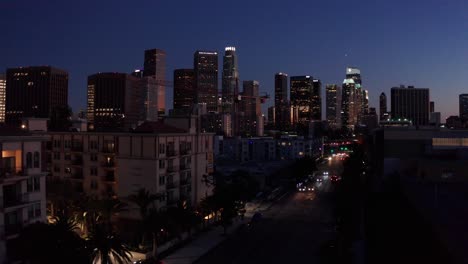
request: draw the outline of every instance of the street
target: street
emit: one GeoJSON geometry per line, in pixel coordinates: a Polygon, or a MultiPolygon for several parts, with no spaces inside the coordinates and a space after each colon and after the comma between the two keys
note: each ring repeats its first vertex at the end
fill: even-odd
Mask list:
{"type": "MultiPolygon", "coordinates": [[[[320,263],[319,248],[335,236],[335,226],[332,215],[333,207],[327,193],[334,189],[328,177],[321,183],[316,183],[316,192],[300,192],[292,190],[273,204],[269,209],[262,212],[262,219],[251,226],[244,226],[213,250],[195,262],[200,264],[221,263],[320,263]]],[[[318,166],[320,172],[329,171],[335,175],[340,175],[342,163],[340,159],[336,158],[318,166]]]]}

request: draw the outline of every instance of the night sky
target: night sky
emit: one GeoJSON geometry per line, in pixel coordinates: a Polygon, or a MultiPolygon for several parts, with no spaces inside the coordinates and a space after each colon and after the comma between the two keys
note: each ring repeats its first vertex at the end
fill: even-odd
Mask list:
{"type": "MultiPolygon", "coordinates": [[[[144,49],[159,48],[167,51],[167,78],[171,81],[174,68],[193,68],[193,52],[198,49],[216,50],[222,54],[225,46],[236,46],[241,80],[259,79],[262,92],[267,92],[273,97],[273,80],[275,72],[285,72],[290,75],[311,75],[322,80],[322,83],[341,83],[344,79],[346,65],[355,66],[361,69],[364,87],[370,91],[371,106],[378,107],[378,96],[384,90],[389,97],[390,88],[401,84],[431,88],[431,99],[436,101],[436,111],[442,111],[442,117],[458,113],[458,93],[468,93],[468,2],[464,0],[437,1],[433,0],[378,1],[374,0],[358,1],[253,1],[194,1],[156,0],[149,1],[28,0],[0,0],[0,25],[2,29],[0,45],[0,73],[8,67],[35,65],[50,65],[68,70],[70,77],[69,101],[74,111],[86,107],[86,77],[92,73],[109,71],[128,72],[142,67],[144,49]]],[[[167,108],[172,108],[172,88],[167,88],[167,108]]],[[[267,105],[274,104],[272,97],[267,105]]]]}

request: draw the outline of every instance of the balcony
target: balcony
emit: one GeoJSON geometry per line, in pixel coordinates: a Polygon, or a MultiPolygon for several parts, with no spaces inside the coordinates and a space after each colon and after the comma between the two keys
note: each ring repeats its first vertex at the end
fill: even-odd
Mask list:
{"type": "Polygon", "coordinates": [[[80,158],[77,158],[72,161],[72,165],[79,166],[83,165],[83,160],[80,156],[80,158]]]}
{"type": "Polygon", "coordinates": [[[1,168],[0,171],[0,178],[8,178],[16,176],[26,176],[28,171],[20,167],[8,167],[6,168],[1,168]]]}
{"type": "Polygon", "coordinates": [[[101,150],[102,153],[115,153],[115,148],[111,147],[103,147],[101,150]]]}
{"type": "Polygon", "coordinates": [[[180,168],[181,172],[183,170],[190,170],[191,168],[191,164],[187,163],[188,164],[180,164],[180,168]]]}
{"type": "Polygon", "coordinates": [[[177,186],[176,182],[170,182],[166,183],[166,188],[167,190],[171,189],[175,189],[177,186]]]}
{"type": "Polygon", "coordinates": [[[181,155],[190,155],[191,154],[191,150],[189,149],[181,149],[180,152],[181,155]]]}
{"type": "Polygon", "coordinates": [[[105,161],[101,163],[102,167],[109,168],[115,167],[115,163],[116,162],[112,161],[107,162],[109,161],[105,161]]]}
{"type": "Polygon", "coordinates": [[[83,172],[81,171],[76,171],[78,172],[74,172],[71,177],[73,179],[83,179],[83,172]]]}
{"type": "Polygon", "coordinates": [[[177,155],[177,152],[173,149],[167,149],[166,152],[166,156],[169,157],[173,157],[177,155]]]}
{"type": "Polygon", "coordinates": [[[177,170],[176,166],[168,166],[166,170],[167,170],[168,173],[173,173],[177,171],[177,170]]]}
{"type": "Polygon", "coordinates": [[[72,151],[75,152],[83,152],[83,145],[79,144],[75,144],[77,145],[73,145],[71,148],[72,151]]]}
{"type": "Polygon", "coordinates": [[[23,193],[25,194],[17,194],[7,195],[3,196],[2,201],[4,209],[5,208],[17,206],[29,202],[29,197],[28,193],[23,193]]]}
{"type": "Polygon", "coordinates": [[[104,177],[104,181],[110,183],[114,183],[115,181],[115,174],[113,173],[107,173],[104,177]]]}

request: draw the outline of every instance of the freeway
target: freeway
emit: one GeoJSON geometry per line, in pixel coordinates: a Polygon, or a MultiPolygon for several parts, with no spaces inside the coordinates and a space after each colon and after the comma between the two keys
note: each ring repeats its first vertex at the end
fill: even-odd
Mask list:
{"type": "MultiPolygon", "coordinates": [[[[256,223],[241,228],[217,247],[195,262],[199,264],[224,263],[228,264],[243,263],[320,263],[320,254],[319,250],[323,244],[335,238],[335,225],[332,214],[333,206],[328,194],[334,188],[330,180],[325,180],[321,183],[317,183],[316,192],[299,192],[295,190],[282,197],[267,210],[262,212],[262,219],[256,223]]],[[[319,171],[331,171],[337,175],[341,170],[341,161],[336,158],[319,166],[319,171]]]]}

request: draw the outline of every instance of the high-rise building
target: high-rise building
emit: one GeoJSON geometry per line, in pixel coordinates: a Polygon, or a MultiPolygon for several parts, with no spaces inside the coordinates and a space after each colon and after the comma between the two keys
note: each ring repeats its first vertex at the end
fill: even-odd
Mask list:
{"type": "Polygon", "coordinates": [[[333,84],[328,84],[330,85],[326,85],[326,119],[331,127],[338,127],[339,125],[339,118],[341,111],[341,105],[340,101],[341,97],[341,92],[340,86],[333,84]]]}
{"type": "Polygon", "coordinates": [[[187,114],[192,112],[195,102],[196,95],[195,86],[195,74],[193,69],[176,69],[174,72],[174,86],[173,105],[175,112],[183,113],[187,114]]]}
{"type": "Polygon", "coordinates": [[[362,108],[361,110],[362,114],[365,114],[369,112],[369,91],[367,90],[362,90],[363,94],[362,101],[362,108]]]}
{"type": "Polygon", "coordinates": [[[467,120],[468,122],[468,94],[460,94],[459,97],[459,117],[464,120],[467,120]]]}
{"type": "Polygon", "coordinates": [[[104,131],[117,130],[127,130],[137,125],[139,121],[144,120],[145,110],[144,105],[143,87],[139,78],[123,73],[98,73],[88,77],[88,96],[87,117],[90,130],[104,131]]]}
{"type": "Polygon", "coordinates": [[[153,77],[155,81],[147,81],[152,85],[148,85],[144,95],[147,108],[146,120],[156,121],[159,115],[165,115],[165,94],[166,82],[165,78],[166,70],[166,54],[164,50],[158,49],[151,49],[145,50],[144,57],[144,66],[143,77],[153,77]]]}
{"type": "Polygon", "coordinates": [[[311,117],[313,121],[321,121],[322,119],[322,110],[321,89],[321,81],[317,79],[313,79],[312,98],[311,105],[312,117],[311,117]]]}
{"type": "Polygon", "coordinates": [[[434,101],[430,101],[430,108],[429,112],[431,113],[435,112],[435,105],[434,101]]]}
{"type": "Polygon", "coordinates": [[[222,87],[222,112],[227,113],[231,113],[237,110],[234,107],[235,100],[239,92],[239,79],[238,64],[238,60],[235,47],[225,47],[225,54],[223,57],[222,87]]]}
{"type": "Polygon", "coordinates": [[[354,126],[360,122],[362,117],[364,107],[363,106],[366,97],[366,93],[362,88],[362,81],[361,77],[360,70],[356,68],[348,67],[346,70],[346,79],[343,81],[341,107],[342,105],[341,114],[341,120],[342,126],[345,126],[349,128],[354,128],[354,126]]]}
{"type": "Polygon", "coordinates": [[[313,80],[312,76],[290,76],[290,99],[291,107],[298,109],[298,122],[300,123],[307,124],[314,119],[313,110],[314,105],[313,104],[314,89],[313,80]]]}
{"type": "Polygon", "coordinates": [[[243,81],[243,90],[241,98],[243,115],[241,119],[241,133],[249,135],[257,135],[258,125],[258,120],[261,115],[261,107],[259,93],[259,82],[254,80],[247,81],[243,81]]]}
{"type": "Polygon", "coordinates": [[[45,118],[50,118],[53,109],[59,107],[64,108],[68,107],[68,72],[48,66],[32,66],[30,67],[24,67],[7,69],[6,78],[6,92],[5,119],[6,123],[17,125],[21,123],[22,118],[28,117],[45,118]]]}
{"type": "Polygon", "coordinates": [[[387,98],[385,93],[383,92],[382,92],[379,98],[379,105],[380,111],[379,116],[380,114],[380,120],[386,120],[386,114],[388,113],[387,106],[387,98]]]}
{"type": "Polygon", "coordinates": [[[276,129],[282,131],[286,131],[289,127],[291,118],[290,117],[290,113],[288,97],[288,75],[284,73],[276,73],[275,76],[275,121],[276,129]]]}
{"type": "Polygon", "coordinates": [[[414,86],[409,86],[407,87],[401,86],[399,87],[393,87],[391,90],[391,104],[392,118],[397,119],[407,119],[411,121],[415,126],[423,125],[427,125],[429,120],[429,88],[414,88],[414,86]]]}
{"type": "Polygon", "coordinates": [[[218,53],[211,51],[196,51],[194,55],[195,85],[197,97],[195,101],[197,104],[206,103],[208,112],[218,112],[218,53]]]}
{"type": "Polygon", "coordinates": [[[275,126],[275,122],[276,120],[275,115],[276,111],[275,110],[275,106],[272,106],[268,108],[268,123],[269,127],[274,128],[275,126]]]}
{"type": "Polygon", "coordinates": [[[5,112],[6,86],[6,75],[4,74],[0,74],[0,123],[4,123],[5,121],[5,112]]]}

